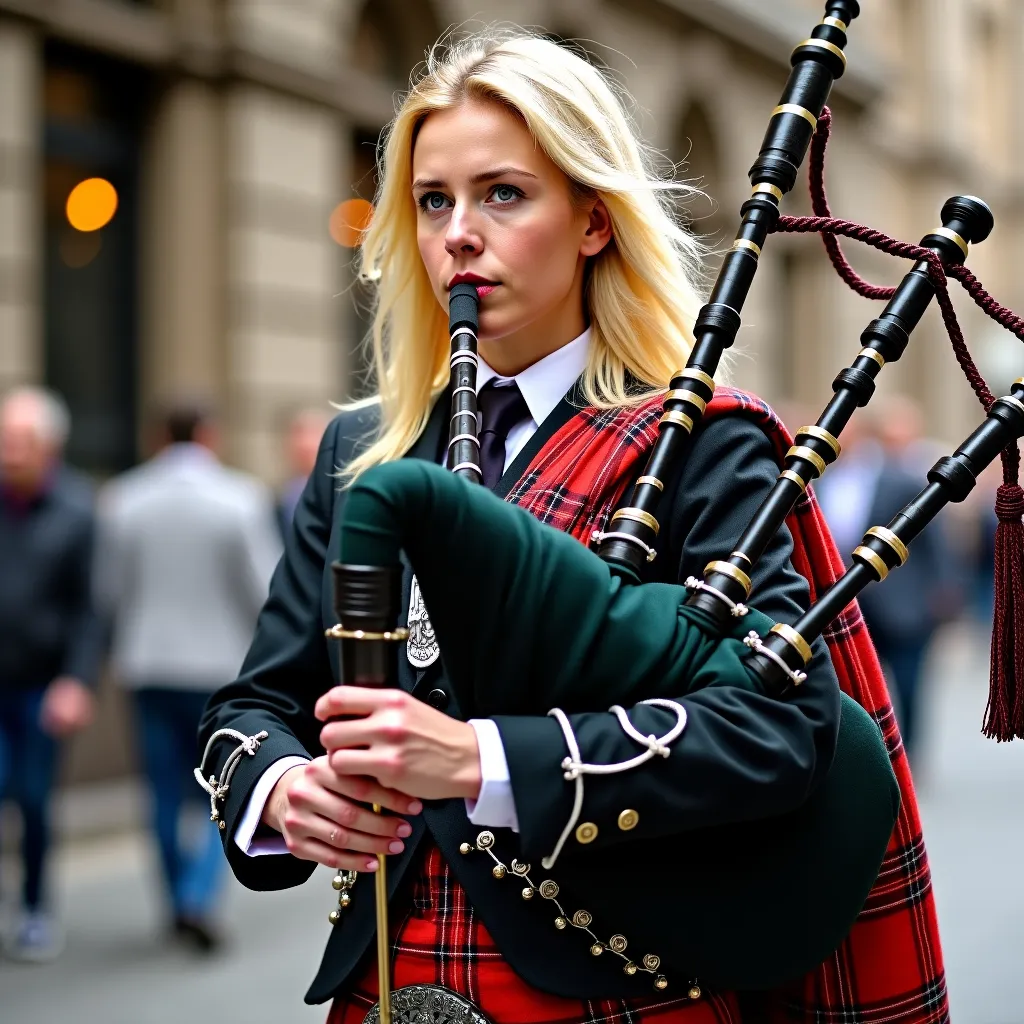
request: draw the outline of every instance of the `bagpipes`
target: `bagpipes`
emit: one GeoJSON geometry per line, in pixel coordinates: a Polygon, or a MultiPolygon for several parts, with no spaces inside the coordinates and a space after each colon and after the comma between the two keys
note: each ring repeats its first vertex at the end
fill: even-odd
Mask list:
{"type": "MultiPolygon", "coordinates": [[[[740,228],[695,327],[695,344],[687,365],[669,384],[655,447],[628,503],[593,538],[597,553],[481,488],[475,425],[476,291],[467,285],[451,293],[452,425],[448,471],[418,460],[402,460],[365,471],[350,487],[341,524],[340,561],[333,564],[337,626],[327,634],[342,639],[341,682],[392,686],[401,592],[400,552],[412,565],[440,647],[445,673],[460,702],[484,716],[534,713],[539,701],[576,711],[675,697],[724,682],[784,700],[805,682],[812,644],[868,582],[879,581],[906,560],[910,543],[947,502],[964,500],[982,469],[1002,453],[1007,479],[1000,491],[997,586],[1004,592],[993,658],[997,683],[986,729],[1000,738],[1024,734],[1024,646],[1011,619],[1024,613],[1017,441],[1024,433],[1024,377],[1001,399],[992,398],[969,358],[945,289],[946,276],[956,276],[985,310],[1023,337],[1024,322],[994,302],[962,264],[970,243],[984,240],[993,223],[981,200],[959,196],[944,204],[941,225],[914,247],[830,217],[819,180],[829,122],[826,102],[833,80],[843,73],[847,24],[860,12],[856,0],[829,0],[823,20],[793,54],[793,69],[750,174],[753,195],[743,204],[740,228]],[[732,552],[681,586],[643,582],[645,565],[654,559],[658,502],[714,392],[714,374],[740,323],[740,311],[768,235],[777,230],[821,231],[837,269],[862,293],[890,301],[861,335],[862,349],[834,383],[835,395],[815,425],[800,428],[775,486],[732,552]],[[882,366],[899,358],[932,297],[936,295],[962,365],[987,408],[986,419],[956,451],[931,469],[927,488],[887,526],[873,527],[853,555],[855,565],[795,623],[774,623],[749,606],[752,568],[809,486],[840,454],[839,434],[857,408],[867,404],[882,366]],[[870,289],[844,262],[835,237],[841,233],[916,260],[897,289],[870,289]],[[780,218],[780,200],[793,186],[811,140],[814,218],[780,218]],[[507,608],[529,609],[529,627],[498,641],[507,608]],[[482,574],[487,578],[487,600],[472,600],[482,574]]],[[[608,904],[608,914],[641,943],[651,906],[681,922],[663,960],[723,988],[767,988],[814,968],[844,940],[874,884],[899,810],[899,788],[877,723],[857,702],[843,694],[836,754],[826,777],[801,806],[786,815],[692,831],[679,846],[678,871],[699,883],[671,892],[643,872],[645,841],[620,844],[616,850],[633,898],[608,904]]],[[[386,891],[377,879],[382,1018],[387,1006],[386,891]]],[[[600,884],[577,856],[573,879],[600,884]]],[[[542,865],[554,866],[557,849],[542,865]]]]}

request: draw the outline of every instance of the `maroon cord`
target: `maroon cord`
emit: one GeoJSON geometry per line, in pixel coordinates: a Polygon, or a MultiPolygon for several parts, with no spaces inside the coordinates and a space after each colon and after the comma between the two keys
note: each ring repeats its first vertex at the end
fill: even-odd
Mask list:
{"type": "MultiPolygon", "coordinates": [[[[831,127],[832,113],[824,107],[811,143],[809,166],[809,187],[814,217],[779,216],[775,231],[820,234],[834,270],[850,288],[866,298],[888,300],[895,294],[895,288],[875,285],[859,276],[844,255],[837,236],[848,237],[895,256],[925,262],[957,361],[986,412],[995,400],[969,351],[948,292],[948,276],[955,278],[985,314],[1024,341],[1024,319],[992,297],[973,274],[960,263],[945,267],[936,251],[900,241],[864,225],[832,217],[824,185],[824,158],[831,127]]],[[[1000,741],[1024,736],[1024,522],[1024,492],[1019,483],[1021,455],[1017,442],[1001,451],[1003,482],[997,491],[995,511],[998,519],[995,549],[995,599],[990,690],[983,731],[1000,741]]]]}

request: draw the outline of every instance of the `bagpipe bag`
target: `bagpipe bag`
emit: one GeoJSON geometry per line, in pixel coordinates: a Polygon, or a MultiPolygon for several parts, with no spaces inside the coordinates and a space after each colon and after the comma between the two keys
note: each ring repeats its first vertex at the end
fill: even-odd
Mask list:
{"type": "MultiPolygon", "coordinates": [[[[541,523],[527,512],[427,461],[402,460],[369,469],[351,485],[341,521],[340,562],[349,565],[397,566],[403,551],[415,572],[436,633],[445,672],[461,706],[479,716],[535,714],[556,706],[567,712],[595,711],[657,697],[678,698],[712,684],[761,689],[757,676],[747,668],[742,637],[753,628],[763,636],[774,623],[753,608],[720,640],[702,610],[685,607],[686,588],[667,583],[624,584],[597,555],[568,535],[541,523]]],[[[708,983],[730,988],[768,988],[812,969],[844,940],[875,881],[899,810],[899,789],[878,727],[868,713],[844,693],[835,759],[823,780],[800,808],[781,816],[690,831],[678,846],[678,888],[644,870],[650,840],[621,843],[612,852],[574,851],[571,884],[597,910],[594,889],[609,887],[609,871],[630,881],[630,898],[614,900],[615,927],[642,941],[651,914],[676,918],[671,949],[660,940],[665,962],[708,983]]]]}

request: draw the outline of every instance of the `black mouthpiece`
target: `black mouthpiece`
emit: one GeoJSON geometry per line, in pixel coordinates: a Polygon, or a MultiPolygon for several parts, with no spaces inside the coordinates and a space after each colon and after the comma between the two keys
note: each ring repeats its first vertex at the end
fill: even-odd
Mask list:
{"type": "Polygon", "coordinates": [[[990,208],[984,201],[974,196],[955,196],[947,200],[941,211],[941,218],[944,226],[954,231],[969,243],[976,243],[985,240],[993,229],[994,219],[990,208]]]}
{"type": "Polygon", "coordinates": [[[394,629],[399,617],[401,605],[401,566],[370,566],[343,564],[335,561],[332,565],[334,600],[334,611],[338,621],[345,629],[360,629],[379,632],[394,629]]]}
{"type": "Polygon", "coordinates": [[[449,298],[449,310],[450,334],[454,332],[461,327],[469,327],[476,335],[479,325],[479,299],[476,285],[469,282],[459,282],[450,289],[449,298]]]}
{"type": "Polygon", "coordinates": [[[831,0],[826,5],[827,14],[838,17],[848,24],[860,14],[860,5],[858,0],[831,0]]]}

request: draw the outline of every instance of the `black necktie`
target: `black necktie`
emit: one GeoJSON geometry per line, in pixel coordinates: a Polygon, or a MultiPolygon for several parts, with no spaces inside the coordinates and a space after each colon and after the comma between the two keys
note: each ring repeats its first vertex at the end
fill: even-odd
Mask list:
{"type": "Polygon", "coordinates": [[[498,384],[494,379],[483,385],[478,395],[478,408],[481,414],[480,454],[484,485],[492,489],[503,474],[506,454],[505,447],[508,434],[513,427],[530,416],[529,409],[516,382],[498,384]]]}

